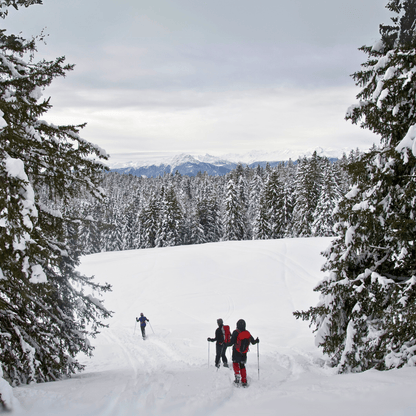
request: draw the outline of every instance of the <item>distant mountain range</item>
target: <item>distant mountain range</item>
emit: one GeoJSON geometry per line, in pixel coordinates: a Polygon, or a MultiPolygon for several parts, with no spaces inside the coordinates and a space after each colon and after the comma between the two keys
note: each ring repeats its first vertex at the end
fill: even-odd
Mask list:
{"type": "Polygon", "coordinates": [[[258,166],[265,167],[267,163],[273,168],[283,161],[285,162],[291,159],[295,162],[299,157],[306,156],[311,156],[315,150],[321,156],[328,156],[331,160],[335,160],[342,155],[333,151],[327,151],[320,148],[306,152],[302,155],[297,154],[294,158],[294,152],[266,152],[254,151],[243,155],[229,154],[220,157],[207,154],[203,156],[198,155],[182,154],[172,156],[168,154],[159,154],[158,157],[139,157],[134,161],[114,163],[111,167],[111,172],[117,172],[121,174],[129,174],[142,177],[155,177],[162,176],[166,173],[175,173],[177,170],[181,175],[195,176],[200,172],[205,172],[211,176],[221,176],[226,174],[236,168],[239,163],[252,168],[258,166]]]}

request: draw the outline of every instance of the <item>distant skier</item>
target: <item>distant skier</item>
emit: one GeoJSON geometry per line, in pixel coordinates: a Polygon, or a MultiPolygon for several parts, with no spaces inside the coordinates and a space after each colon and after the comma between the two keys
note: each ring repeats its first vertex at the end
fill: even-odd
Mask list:
{"type": "Polygon", "coordinates": [[[149,322],[149,320],[145,317],[143,313],[141,313],[139,318],[136,317],[136,322],[140,322],[140,326],[142,334],[143,339],[147,338],[146,337],[145,333],[146,321],[149,322]]]}
{"type": "Polygon", "coordinates": [[[250,334],[246,329],[246,325],[245,320],[241,319],[236,324],[237,328],[233,332],[231,339],[227,346],[233,345],[232,362],[233,360],[233,368],[235,375],[235,379],[234,383],[239,386],[240,382],[240,375],[241,377],[241,383],[243,387],[247,387],[247,377],[245,365],[247,360],[247,354],[249,347],[250,343],[254,345],[255,344],[259,343],[259,338],[255,339],[250,334]]]}
{"type": "Polygon", "coordinates": [[[215,365],[218,369],[220,366],[220,360],[222,357],[223,365],[224,367],[228,367],[228,361],[226,355],[226,350],[227,348],[226,343],[230,341],[230,330],[228,325],[223,325],[223,321],[221,318],[217,320],[218,327],[215,333],[215,338],[206,338],[210,342],[216,342],[216,352],[215,365]]]}

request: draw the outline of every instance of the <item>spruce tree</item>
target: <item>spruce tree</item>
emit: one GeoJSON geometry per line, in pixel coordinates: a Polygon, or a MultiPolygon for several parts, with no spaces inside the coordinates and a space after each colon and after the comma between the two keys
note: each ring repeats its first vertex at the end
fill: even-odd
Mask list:
{"type": "Polygon", "coordinates": [[[204,227],[204,234],[207,242],[216,242],[220,241],[222,234],[222,225],[220,213],[220,206],[217,197],[213,189],[211,190],[207,202],[207,214],[206,221],[204,227]]]}
{"type": "Polygon", "coordinates": [[[286,165],[286,167],[283,176],[283,198],[282,215],[284,223],[285,235],[286,238],[293,236],[293,213],[295,201],[295,189],[296,167],[290,158],[286,165]]]}
{"type": "Polygon", "coordinates": [[[328,158],[324,157],[322,161],[322,182],[318,202],[314,214],[314,221],[312,225],[312,232],[314,236],[334,236],[334,232],[333,228],[335,223],[334,218],[334,211],[338,202],[341,197],[341,193],[335,176],[334,167],[331,163],[328,158]]]}
{"type": "Polygon", "coordinates": [[[244,235],[242,239],[247,240],[252,238],[252,233],[251,224],[249,220],[249,188],[246,180],[245,175],[240,175],[238,179],[237,188],[238,198],[240,202],[240,205],[243,217],[244,229],[244,235]]]}
{"type": "Polygon", "coordinates": [[[310,182],[308,176],[308,161],[306,156],[298,161],[298,167],[296,176],[295,195],[295,202],[293,212],[293,222],[292,235],[298,237],[307,237],[311,235],[311,228],[313,220],[313,213],[315,208],[310,197],[310,182]]]}
{"type": "Polygon", "coordinates": [[[108,239],[107,243],[108,245],[108,251],[120,251],[124,249],[125,244],[123,236],[126,235],[122,232],[125,230],[125,223],[126,217],[123,216],[120,209],[115,209],[112,218],[112,222],[110,223],[108,239]]]}
{"type": "Polygon", "coordinates": [[[359,103],[349,109],[346,118],[379,135],[381,139],[380,146],[373,148],[349,167],[355,184],[340,202],[336,216],[337,237],[325,254],[327,259],[324,269],[330,273],[315,289],[321,292],[321,303],[307,311],[294,313],[298,317],[311,320],[316,327],[316,343],[330,356],[333,363],[341,371],[362,371],[370,368],[387,369],[415,364],[416,336],[416,259],[415,245],[416,225],[416,117],[414,112],[416,97],[416,43],[415,20],[416,0],[394,0],[388,2],[387,8],[395,13],[391,25],[380,25],[381,40],[372,47],[361,48],[369,57],[362,70],[352,76],[362,89],[358,95],[359,103]]]}
{"type": "Polygon", "coordinates": [[[257,240],[271,239],[271,228],[269,218],[269,211],[268,204],[264,195],[260,197],[259,206],[253,229],[253,238],[257,240]]]}
{"type": "Polygon", "coordinates": [[[202,244],[207,242],[207,239],[205,235],[203,224],[208,216],[208,213],[205,206],[204,201],[200,201],[202,202],[198,204],[187,223],[189,228],[190,228],[189,233],[189,244],[202,244]]]}
{"type": "Polygon", "coordinates": [[[334,172],[336,180],[338,184],[339,189],[342,195],[345,195],[349,190],[352,185],[350,176],[347,169],[349,162],[347,157],[345,153],[343,153],[342,157],[334,163],[334,172]]]}
{"type": "Polygon", "coordinates": [[[246,230],[244,220],[244,212],[240,204],[240,200],[237,192],[236,185],[233,178],[229,178],[227,185],[226,194],[224,217],[223,223],[224,231],[224,235],[223,237],[225,241],[230,241],[237,240],[235,241],[243,240],[246,234],[246,230]]]}
{"type": "MultiPolygon", "coordinates": [[[[91,355],[93,348],[87,336],[94,336],[103,325],[101,319],[109,316],[109,312],[89,292],[93,291],[98,294],[109,289],[108,285],[100,285],[75,270],[79,262],[78,253],[67,240],[71,211],[54,209],[56,204],[64,205],[83,190],[97,197],[101,196],[99,182],[103,168],[100,159],[108,158],[103,150],[81,138],[79,133],[82,126],[56,126],[40,119],[51,107],[49,99],[42,99],[42,91],[57,77],[64,76],[73,66],[65,64],[64,56],[51,61],[34,62],[36,39],[28,40],[0,30],[0,209],[0,361],[5,378],[13,385],[54,380],[83,368],[75,357],[81,352],[91,355]]],[[[36,0],[0,1],[0,18],[7,16],[7,7],[29,6],[41,2],[36,0]]]]}
{"type": "Polygon", "coordinates": [[[125,217],[123,231],[123,250],[126,250],[138,248],[139,234],[138,214],[139,210],[139,203],[137,198],[124,210],[123,216],[125,217]]]}
{"type": "Polygon", "coordinates": [[[165,193],[160,214],[160,221],[159,230],[156,242],[157,247],[165,247],[181,245],[183,242],[183,215],[178,202],[173,186],[169,186],[165,193]]]}
{"type": "Polygon", "coordinates": [[[270,173],[265,185],[264,192],[264,201],[266,204],[268,216],[267,217],[270,229],[270,233],[269,238],[275,239],[284,237],[285,231],[285,223],[283,207],[284,199],[283,193],[284,189],[283,185],[280,181],[279,172],[275,169],[270,173]]]}
{"type": "Polygon", "coordinates": [[[151,248],[155,247],[158,235],[159,229],[160,204],[155,195],[151,195],[148,205],[141,212],[139,216],[140,228],[140,240],[141,248],[151,248]]]}
{"type": "Polygon", "coordinates": [[[258,165],[255,169],[253,173],[252,178],[250,182],[249,195],[248,220],[250,227],[252,231],[252,235],[253,239],[257,239],[258,231],[257,225],[257,221],[256,221],[259,216],[260,208],[260,200],[263,190],[264,185],[263,180],[262,168],[258,165]]]}

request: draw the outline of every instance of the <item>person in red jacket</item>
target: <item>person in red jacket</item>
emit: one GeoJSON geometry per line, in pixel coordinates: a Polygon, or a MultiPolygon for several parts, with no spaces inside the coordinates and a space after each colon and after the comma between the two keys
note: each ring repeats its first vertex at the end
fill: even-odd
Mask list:
{"type": "Polygon", "coordinates": [[[233,368],[235,375],[235,379],[234,383],[238,385],[240,384],[240,377],[241,379],[241,383],[243,387],[247,387],[247,375],[245,366],[247,359],[247,355],[248,349],[250,344],[255,344],[259,343],[259,338],[254,339],[250,333],[246,329],[246,323],[242,318],[236,324],[237,328],[233,332],[230,342],[225,345],[229,346],[233,345],[232,359],[233,363],[233,368]]]}
{"type": "Polygon", "coordinates": [[[221,318],[217,320],[218,327],[216,330],[215,334],[215,338],[208,338],[206,339],[210,342],[216,342],[216,352],[215,365],[218,369],[220,366],[220,360],[222,357],[223,365],[224,367],[228,367],[228,361],[226,355],[226,351],[227,347],[225,343],[223,325],[223,321],[221,318]]]}

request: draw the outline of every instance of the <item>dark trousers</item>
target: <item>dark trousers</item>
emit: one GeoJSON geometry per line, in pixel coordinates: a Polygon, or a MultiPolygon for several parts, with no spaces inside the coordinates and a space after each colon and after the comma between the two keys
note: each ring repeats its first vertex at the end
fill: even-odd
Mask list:
{"type": "Polygon", "coordinates": [[[226,351],[227,347],[222,344],[216,343],[216,352],[215,365],[218,366],[221,358],[222,358],[223,363],[227,363],[226,351]]]}
{"type": "Polygon", "coordinates": [[[142,334],[142,337],[145,338],[145,326],[140,326],[142,334]]]}

